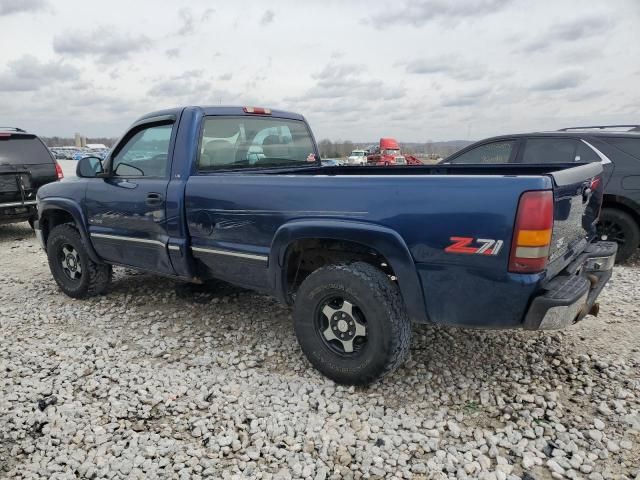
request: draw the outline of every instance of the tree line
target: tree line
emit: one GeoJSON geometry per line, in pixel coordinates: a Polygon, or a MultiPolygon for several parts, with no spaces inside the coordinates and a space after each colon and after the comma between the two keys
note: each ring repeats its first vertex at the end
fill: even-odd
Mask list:
{"type": "MultiPolygon", "coordinates": [[[[54,136],[52,137],[40,137],[47,147],[75,146],[75,137],[64,137],[54,136]]],[[[112,147],[116,141],[116,138],[100,137],[93,138],[87,138],[86,142],[90,144],[103,144],[108,147],[112,147]]]]}

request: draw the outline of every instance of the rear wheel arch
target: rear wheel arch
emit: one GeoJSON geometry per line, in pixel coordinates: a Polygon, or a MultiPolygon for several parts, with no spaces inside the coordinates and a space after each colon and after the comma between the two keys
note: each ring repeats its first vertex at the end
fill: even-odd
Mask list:
{"type": "MultiPolygon", "coordinates": [[[[302,245],[322,246],[335,253],[333,264],[363,261],[376,267],[385,273],[395,278],[410,318],[418,323],[428,323],[421,283],[418,276],[413,259],[403,239],[394,231],[382,226],[363,223],[334,220],[318,221],[314,220],[292,222],[284,225],[277,231],[272,244],[269,266],[269,275],[272,280],[276,296],[283,301],[291,303],[289,284],[291,277],[291,260],[300,257],[295,257],[296,249],[302,245]]],[[[319,263],[313,271],[330,263],[319,263]]],[[[297,284],[302,282],[297,278],[297,284]]]]}

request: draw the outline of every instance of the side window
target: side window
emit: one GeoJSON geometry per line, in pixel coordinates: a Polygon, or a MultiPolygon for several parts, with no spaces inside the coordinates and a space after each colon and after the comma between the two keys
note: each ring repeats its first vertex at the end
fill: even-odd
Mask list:
{"type": "Polygon", "coordinates": [[[533,164],[573,163],[577,161],[583,162],[582,157],[577,151],[579,142],[575,139],[565,138],[533,138],[527,140],[525,145],[522,159],[522,163],[533,164]],[[576,160],[576,156],[580,156],[580,160],[576,160]]]}
{"type": "Polygon", "coordinates": [[[112,160],[111,169],[114,175],[126,177],[166,177],[169,147],[173,125],[156,125],[140,129],[118,150],[112,160]]]}
{"type": "Polygon", "coordinates": [[[513,139],[508,141],[503,141],[486,144],[477,147],[451,160],[446,163],[459,164],[497,164],[508,163],[511,157],[512,152],[515,147],[516,142],[513,139]]]}
{"type": "Polygon", "coordinates": [[[616,147],[626,153],[640,160],[640,138],[618,137],[610,137],[605,139],[608,143],[616,147]]]}

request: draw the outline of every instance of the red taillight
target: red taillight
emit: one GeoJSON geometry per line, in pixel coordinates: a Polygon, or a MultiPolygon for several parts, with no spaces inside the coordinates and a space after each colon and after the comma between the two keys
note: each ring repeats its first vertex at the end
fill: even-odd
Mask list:
{"type": "Polygon", "coordinates": [[[271,110],[267,108],[257,107],[244,107],[243,109],[245,113],[254,114],[271,115],[271,110]]]}
{"type": "Polygon", "coordinates": [[[12,135],[9,133],[0,133],[0,137],[9,137],[12,135]]]}
{"type": "Polygon", "coordinates": [[[508,270],[514,273],[533,273],[542,271],[546,266],[548,259],[553,226],[553,214],[554,204],[552,191],[530,191],[523,194],[520,199],[517,212],[508,270]]]}
{"type": "Polygon", "coordinates": [[[57,177],[59,180],[64,178],[63,170],[58,162],[55,162],[55,166],[57,177]]]}

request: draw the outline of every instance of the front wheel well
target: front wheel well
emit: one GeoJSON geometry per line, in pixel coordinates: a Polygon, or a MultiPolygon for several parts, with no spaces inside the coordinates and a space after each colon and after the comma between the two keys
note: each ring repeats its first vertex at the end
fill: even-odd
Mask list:
{"type": "Polygon", "coordinates": [[[366,245],[350,241],[330,239],[303,239],[292,242],[288,247],[285,255],[283,279],[287,300],[291,301],[294,295],[304,280],[314,271],[325,266],[343,263],[365,262],[379,269],[389,276],[392,281],[396,282],[396,276],[388,260],[376,250],[366,245]]]}
{"type": "Polygon", "coordinates": [[[56,226],[69,223],[75,225],[75,221],[72,215],[67,211],[60,209],[50,209],[43,212],[40,218],[40,227],[42,232],[45,246],[50,233],[56,226]]]}

